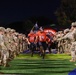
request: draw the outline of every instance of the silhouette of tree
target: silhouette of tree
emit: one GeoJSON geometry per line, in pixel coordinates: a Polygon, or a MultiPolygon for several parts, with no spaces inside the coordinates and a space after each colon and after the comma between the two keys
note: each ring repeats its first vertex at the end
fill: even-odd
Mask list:
{"type": "Polygon", "coordinates": [[[61,0],[61,4],[59,8],[57,9],[55,13],[57,17],[58,22],[60,26],[70,26],[70,24],[74,21],[76,21],[76,0],[61,0]]]}

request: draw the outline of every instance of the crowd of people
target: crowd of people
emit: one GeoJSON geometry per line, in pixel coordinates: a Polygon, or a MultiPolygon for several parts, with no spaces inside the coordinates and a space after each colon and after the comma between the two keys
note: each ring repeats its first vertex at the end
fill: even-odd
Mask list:
{"type": "Polygon", "coordinates": [[[22,52],[26,49],[27,49],[27,45],[28,45],[26,36],[24,34],[16,32],[14,29],[8,28],[0,27],[0,65],[5,67],[8,66],[9,66],[9,62],[22,52]]]}
{"type": "Polygon", "coordinates": [[[33,28],[28,35],[27,38],[25,34],[20,33],[16,32],[16,30],[9,28],[0,27],[0,65],[5,67],[8,66],[10,65],[8,64],[9,62],[10,61],[20,54],[21,53],[29,48],[29,49],[31,52],[31,56],[33,56],[34,52],[35,51],[39,51],[39,55],[44,59],[46,54],[46,50],[48,49],[49,53],[53,53],[51,51],[55,49],[57,52],[58,53],[62,53],[71,54],[71,58],[73,58],[69,61],[74,62],[76,61],[76,22],[74,22],[71,24],[71,28],[69,30],[69,28],[62,30],[64,31],[59,31],[54,34],[53,34],[50,32],[46,33],[45,31],[44,33],[44,29],[43,27],[37,28],[35,29],[37,30],[33,30],[33,28]]]}
{"type": "Polygon", "coordinates": [[[76,22],[72,22],[71,27],[69,30],[68,28],[63,31],[58,31],[56,35],[58,43],[58,52],[62,52],[61,51],[65,53],[70,53],[72,58],[72,59],[69,61],[74,62],[76,61],[76,22]]]}

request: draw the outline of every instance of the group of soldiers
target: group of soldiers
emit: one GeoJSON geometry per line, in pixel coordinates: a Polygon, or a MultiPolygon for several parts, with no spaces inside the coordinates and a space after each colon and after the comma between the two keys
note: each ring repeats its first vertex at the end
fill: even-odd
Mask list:
{"type": "Polygon", "coordinates": [[[13,59],[22,52],[27,49],[28,46],[26,45],[28,45],[26,36],[24,34],[16,32],[16,30],[9,28],[0,27],[0,65],[5,67],[8,66],[9,66],[9,61],[11,61],[13,59]]]}
{"type": "Polygon", "coordinates": [[[76,22],[72,22],[70,30],[69,28],[62,30],[64,31],[59,31],[57,32],[55,38],[54,36],[56,43],[57,41],[57,45],[58,53],[70,53],[72,58],[72,59],[69,61],[74,62],[76,61],[76,22]]]}

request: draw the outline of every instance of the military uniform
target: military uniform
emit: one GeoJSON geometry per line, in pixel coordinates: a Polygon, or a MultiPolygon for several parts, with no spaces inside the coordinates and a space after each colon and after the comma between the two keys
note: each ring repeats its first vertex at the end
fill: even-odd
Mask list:
{"type": "Polygon", "coordinates": [[[2,65],[2,63],[3,57],[2,59],[3,53],[2,53],[4,46],[3,34],[5,29],[4,27],[0,27],[0,65],[2,65]]]}
{"type": "Polygon", "coordinates": [[[76,40],[74,43],[73,41],[70,49],[71,49],[71,55],[72,59],[69,61],[76,61],[76,40]]]}
{"type": "Polygon", "coordinates": [[[24,34],[20,34],[18,33],[13,29],[9,28],[5,29],[4,27],[0,27],[0,65],[3,65],[5,68],[7,66],[9,61],[7,60],[10,59],[14,59],[12,58],[17,57],[15,56],[21,52],[23,52],[24,49],[25,51],[26,46],[25,42],[27,43],[27,41],[25,41],[25,39],[26,38],[24,34]]]}
{"type": "Polygon", "coordinates": [[[64,53],[63,44],[63,40],[62,39],[63,35],[62,31],[59,31],[57,36],[58,48],[58,53],[64,53]]]}
{"type": "Polygon", "coordinates": [[[71,44],[72,44],[70,49],[71,51],[71,55],[72,59],[69,61],[76,61],[76,22],[72,23],[71,27],[72,31],[72,35],[73,39],[72,38],[71,44]]]}

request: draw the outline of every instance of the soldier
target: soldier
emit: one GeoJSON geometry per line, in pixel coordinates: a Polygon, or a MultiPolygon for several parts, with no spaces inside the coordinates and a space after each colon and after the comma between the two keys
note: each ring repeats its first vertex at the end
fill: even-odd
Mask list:
{"type": "Polygon", "coordinates": [[[63,32],[61,31],[59,31],[57,35],[57,39],[58,45],[58,53],[64,53],[63,46],[63,42],[62,38],[63,36],[63,32]]]}
{"type": "Polygon", "coordinates": [[[7,62],[9,55],[8,57],[9,54],[7,50],[6,43],[5,45],[5,40],[3,40],[7,37],[4,37],[5,33],[3,32],[5,32],[5,28],[0,28],[2,29],[2,33],[3,37],[2,36],[3,42],[1,44],[2,49],[1,47],[2,50],[1,53],[2,64],[5,68],[8,64],[8,62],[7,62]]]}
{"type": "Polygon", "coordinates": [[[24,34],[23,36],[23,50],[27,50],[28,48],[28,41],[26,40],[27,38],[24,34]]]}
{"type": "Polygon", "coordinates": [[[68,39],[66,37],[69,32],[70,32],[70,28],[69,30],[68,28],[64,30],[64,37],[63,35],[64,45],[63,43],[65,53],[70,53],[70,52],[69,49],[70,51],[69,47],[70,49],[70,44],[68,39]]]}
{"type": "Polygon", "coordinates": [[[3,55],[3,59],[4,67],[7,66],[8,66],[9,53],[9,49],[8,44],[9,46],[9,40],[8,39],[6,29],[3,36],[4,44],[3,55]]]}
{"type": "Polygon", "coordinates": [[[75,55],[73,47],[74,43],[73,42],[75,41],[73,35],[74,37],[74,33],[76,33],[76,23],[74,21],[71,25],[71,31],[70,29],[69,33],[68,33],[61,39],[65,39],[69,41],[66,43],[66,44],[67,47],[65,47],[69,50],[70,50],[72,58],[70,61],[72,62],[75,61],[74,58],[75,55]],[[67,46],[68,44],[69,42],[69,47],[67,46]],[[70,49],[70,47],[71,47],[71,48],[70,49]]]}
{"type": "Polygon", "coordinates": [[[3,36],[3,32],[4,28],[2,27],[0,27],[0,65],[2,65],[2,48],[4,44],[3,36]]]}
{"type": "Polygon", "coordinates": [[[76,61],[76,33],[74,35],[73,33],[74,39],[75,41],[73,43],[72,41],[71,50],[71,55],[72,59],[69,61],[74,62],[76,61]]]}
{"type": "Polygon", "coordinates": [[[20,51],[19,53],[19,38],[18,37],[19,33],[17,32],[15,32],[14,35],[15,36],[14,39],[16,47],[16,55],[19,55],[20,51]]]}
{"type": "Polygon", "coordinates": [[[19,41],[19,51],[22,52],[22,38],[23,40],[22,34],[20,34],[18,35],[19,41]]]}
{"type": "Polygon", "coordinates": [[[13,48],[12,46],[14,53],[14,57],[18,56],[17,55],[17,44],[18,46],[17,42],[17,38],[15,34],[16,31],[13,29],[10,31],[12,32],[12,36],[13,42],[12,41],[13,48]]]}
{"type": "Polygon", "coordinates": [[[12,55],[11,57],[12,53],[11,42],[11,28],[7,28],[6,30],[7,36],[6,36],[8,39],[7,44],[8,42],[7,46],[9,53],[9,58],[11,61],[12,55]]]}
{"type": "Polygon", "coordinates": [[[72,59],[69,61],[74,62],[76,61],[76,22],[75,22],[73,23],[72,23],[71,27],[73,39],[71,43],[72,43],[71,48],[70,47],[72,59]]]}

